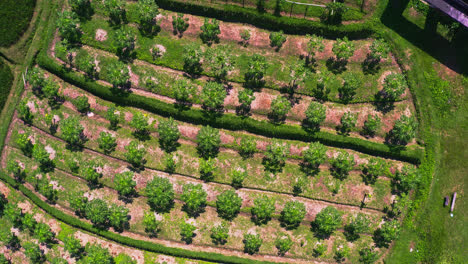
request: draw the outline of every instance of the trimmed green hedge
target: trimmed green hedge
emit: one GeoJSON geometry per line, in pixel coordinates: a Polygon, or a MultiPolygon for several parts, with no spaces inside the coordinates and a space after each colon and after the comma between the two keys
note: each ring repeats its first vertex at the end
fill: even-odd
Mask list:
{"type": "Polygon", "coordinates": [[[13,77],[14,78],[9,66],[4,62],[2,58],[0,58],[0,113],[1,113],[5,103],[8,98],[13,81],[13,77]]]}
{"type": "Polygon", "coordinates": [[[27,28],[29,24],[33,14],[36,2],[36,0],[0,0],[0,45],[5,47],[9,46],[14,43],[20,38],[22,34],[27,28]]]}
{"type": "Polygon", "coordinates": [[[280,125],[276,125],[266,121],[260,121],[231,114],[225,114],[217,116],[211,116],[202,110],[196,109],[181,110],[174,105],[154,99],[130,93],[123,95],[117,95],[112,92],[110,88],[101,85],[91,80],[80,74],[75,73],[68,70],[47,55],[43,49],[38,56],[38,63],[42,67],[66,81],[87,91],[105,100],[110,101],[125,106],[137,107],[162,116],[174,118],[181,121],[202,125],[209,125],[218,128],[233,130],[240,130],[268,137],[294,140],[309,141],[319,141],[326,145],[335,147],[352,149],[358,151],[371,155],[395,159],[409,162],[419,164],[421,158],[423,153],[422,149],[399,149],[386,145],[361,139],[332,134],[324,132],[309,133],[299,126],[288,125],[284,124],[280,125]]]}
{"type": "Polygon", "coordinates": [[[278,17],[268,13],[260,13],[254,9],[244,8],[234,5],[224,5],[218,8],[191,3],[187,3],[171,0],[155,0],[159,7],[176,12],[188,13],[195,15],[215,18],[220,20],[233,22],[246,23],[265,29],[275,31],[283,30],[286,34],[296,34],[300,35],[311,34],[316,34],[321,35],[327,38],[341,38],[346,36],[350,39],[361,39],[371,37],[375,32],[375,24],[369,20],[361,23],[356,23],[345,25],[327,25],[320,22],[304,19],[281,16],[283,17],[278,17]]]}
{"type": "Polygon", "coordinates": [[[71,226],[90,232],[121,244],[143,250],[165,254],[173,256],[194,259],[224,263],[265,263],[265,264],[274,262],[261,261],[233,256],[227,256],[217,253],[192,251],[179,248],[168,247],[163,245],[141,240],[132,239],[110,231],[98,229],[92,225],[77,218],[67,214],[57,209],[41,199],[30,190],[23,185],[18,183],[12,178],[8,176],[2,171],[0,171],[0,179],[6,182],[15,188],[19,190],[35,204],[53,217],[71,226]]]}

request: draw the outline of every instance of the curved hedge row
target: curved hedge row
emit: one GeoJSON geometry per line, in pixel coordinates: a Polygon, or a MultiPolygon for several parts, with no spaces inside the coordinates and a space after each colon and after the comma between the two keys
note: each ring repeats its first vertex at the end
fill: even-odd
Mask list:
{"type": "Polygon", "coordinates": [[[155,0],[159,7],[176,12],[188,13],[194,15],[210,17],[226,21],[252,24],[254,26],[269,30],[276,31],[282,30],[288,34],[295,34],[299,35],[312,34],[317,34],[332,39],[345,37],[346,36],[350,39],[361,39],[371,37],[375,32],[375,23],[369,20],[361,23],[356,23],[345,25],[327,25],[320,22],[297,18],[287,17],[284,16],[280,17],[267,13],[259,13],[257,10],[233,5],[224,5],[219,8],[206,6],[190,3],[168,0],[155,0]]]}
{"type": "Polygon", "coordinates": [[[131,238],[109,231],[96,228],[91,224],[83,221],[77,218],[67,214],[52,206],[38,197],[37,195],[23,185],[18,183],[12,178],[8,176],[2,171],[0,171],[0,179],[19,190],[35,204],[53,217],[69,225],[92,233],[121,244],[143,250],[179,257],[202,260],[223,263],[254,263],[263,264],[278,263],[276,262],[261,261],[233,256],[228,256],[217,253],[192,251],[185,249],[170,247],[155,243],[131,238]]]}
{"type": "Polygon", "coordinates": [[[310,133],[306,131],[299,126],[288,125],[284,124],[280,125],[276,125],[266,121],[260,121],[231,114],[225,114],[217,116],[211,116],[202,110],[196,109],[181,110],[174,105],[156,99],[130,93],[123,95],[117,95],[112,92],[110,88],[101,85],[89,79],[82,75],[67,70],[53,59],[48,56],[44,49],[38,55],[38,63],[42,67],[66,81],[87,91],[105,100],[113,102],[117,104],[126,106],[137,107],[162,116],[169,117],[182,121],[202,125],[209,125],[217,128],[246,131],[252,133],[269,137],[293,140],[310,141],[319,141],[326,145],[331,146],[351,149],[372,155],[401,160],[417,164],[419,163],[423,153],[421,149],[405,149],[393,148],[390,146],[361,139],[349,137],[323,132],[310,133]]]}
{"type": "Polygon", "coordinates": [[[6,102],[8,98],[13,81],[13,77],[14,78],[9,66],[3,61],[3,58],[0,58],[0,114],[2,111],[3,107],[6,102]]]}

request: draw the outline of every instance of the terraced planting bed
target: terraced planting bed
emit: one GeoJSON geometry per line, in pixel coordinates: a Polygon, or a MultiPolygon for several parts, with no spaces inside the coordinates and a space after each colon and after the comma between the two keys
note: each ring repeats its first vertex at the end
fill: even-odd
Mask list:
{"type": "MultiPolygon", "coordinates": [[[[88,240],[106,246],[114,257],[123,252],[139,263],[201,261],[228,263],[278,262],[287,263],[325,263],[344,262],[355,263],[382,259],[398,233],[418,179],[417,167],[423,159],[424,149],[418,136],[415,106],[404,74],[388,45],[382,39],[366,38],[354,40],[279,34],[280,45],[271,41],[276,33],[245,24],[208,20],[203,17],[157,9],[152,1],[127,2],[125,16],[99,1],[93,1],[89,7],[94,12],[75,14],[76,6],[63,5],[63,11],[50,17],[48,30],[34,64],[24,74],[24,90],[10,124],[1,156],[2,178],[22,192],[1,186],[16,199],[23,199],[22,193],[37,205],[18,206],[25,212],[40,211],[51,227],[58,246],[44,252],[48,260],[59,254],[67,254],[62,247],[70,233],[84,246],[88,240]],[[151,15],[149,25],[142,22],[140,11],[144,6],[151,15]],[[177,34],[176,21],[183,24],[177,34]],[[249,31],[250,39],[240,38],[249,31]]],[[[85,256],[66,256],[77,259],[90,257],[89,251],[85,256]]],[[[25,258],[19,253],[14,253],[14,258],[25,258]]]]}

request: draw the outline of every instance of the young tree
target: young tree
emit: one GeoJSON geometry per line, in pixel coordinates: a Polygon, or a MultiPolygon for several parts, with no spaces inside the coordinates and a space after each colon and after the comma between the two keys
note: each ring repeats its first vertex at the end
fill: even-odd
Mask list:
{"type": "Polygon", "coordinates": [[[182,56],[182,58],[184,62],[183,68],[187,73],[194,74],[198,74],[202,72],[202,65],[201,61],[203,56],[203,52],[200,47],[194,44],[190,44],[184,47],[184,52],[182,56]]]}
{"type": "Polygon", "coordinates": [[[165,156],[165,171],[171,174],[175,172],[177,165],[176,158],[172,155],[170,153],[166,153],[165,156]]]}
{"type": "Polygon", "coordinates": [[[367,184],[375,184],[376,181],[379,176],[384,176],[388,174],[389,173],[388,168],[388,164],[384,161],[380,159],[375,158],[371,158],[368,163],[363,165],[362,171],[363,175],[363,181],[367,184]]]}
{"type": "Polygon", "coordinates": [[[413,116],[409,117],[405,115],[402,115],[395,123],[393,128],[392,129],[389,134],[390,141],[393,143],[401,145],[405,145],[411,141],[416,135],[417,124],[413,116]]]}
{"type": "Polygon", "coordinates": [[[133,52],[135,48],[136,37],[135,35],[130,29],[122,27],[122,28],[116,30],[115,33],[113,42],[113,46],[116,48],[118,57],[126,59],[131,58],[133,52]]]}
{"type": "Polygon", "coordinates": [[[84,130],[83,126],[80,124],[79,119],[78,119],[74,117],[69,117],[60,121],[60,126],[62,137],[68,144],[74,148],[78,148],[82,146],[86,140],[86,137],[83,132],[84,130]]]}
{"type": "Polygon", "coordinates": [[[54,188],[54,185],[50,183],[46,177],[43,177],[39,182],[38,186],[38,190],[40,194],[41,194],[46,198],[48,202],[53,204],[57,201],[58,197],[58,190],[54,188]]]}
{"type": "Polygon", "coordinates": [[[289,154],[289,145],[285,145],[278,142],[271,142],[267,147],[263,161],[263,165],[265,166],[265,170],[266,170],[273,173],[281,172],[283,167],[284,167],[286,159],[289,154]]]}
{"type": "Polygon", "coordinates": [[[115,205],[117,204],[112,204],[109,209],[109,223],[115,230],[119,232],[123,230],[128,227],[129,223],[128,224],[129,218],[128,217],[129,209],[123,206],[115,205]]]}
{"type": "Polygon", "coordinates": [[[300,83],[303,83],[306,78],[308,74],[308,72],[304,66],[305,65],[301,62],[296,62],[292,64],[291,64],[289,68],[289,73],[290,71],[289,78],[289,88],[292,93],[296,88],[297,88],[300,83]]]}
{"type": "Polygon", "coordinates": [[[53,162],[50,158],[50,155],[45,148],[41,143],[36,143],[33,148],[32,155],[32,156],[40,165],[41,170],[46,171],[48,171],[55,166],[53,162]]]}
{"type": "Polygon", "coordinates": [[[203,87],[200,97],[201,97],[202,104],[204,108],[205,109],[209,111],[219,111],[223,109],[224,105],[224,101],[227,95],[227,94],[226,90],[222,84],[215,82],[207,82],[203,87]]]}
{"type": "Polygon", "coordinates": [[[335,252],[334,259],[339,263],[343,262],[349,256],[350,252],[350,248],[346,245],[336,246],[335,252]]]}
{"type": "Polygon", "coordinates": [[[335,55],[337,61],[345,62],[349,60],[349,58],[353,56],[355,50],[355,46],[353,42],[349,41],[347,37],[345,37],[342,39],[338,38],[334,44],[333,45],[332,50],[335,55]]]}
{"type": "Polygon", "coordinates": [[[93,9],[91,5],[91,1],[89,0],[69,0],[69,3],[71,7],[72,11],[79,15],[79,16],[84,18],[88,18],[92,15],[93,11],[93,9]]]}
{"type": "Polygon", "coordinates": [[[321,17],[322,21],[328,24],[337,25],[341,24],[342,20],[342,17],[349,9],[344,3],[340,2],[331,2],[326,5],[326,6],[321,17]]]}
{"type": "Polygon", "coordinates": [[[356,90],[362,86],[362,81],[360,76],[354,73],[345,73],[343,76],[344,81],[343,86],[339,88],[339,95],[341,100],[345,103],[347,103],[352,100],[356,93],[356,90]]]}
{"type": "Polygon", "coordinates": [[[189,26],[188,22],[189,20],[188,18],[184,18],[184,14],[178,13],[177,16],[172,16],[173,34],[179,36],[179,38],[182,37],[183,33],[186,31],[189,26]]]}
{"type": "Polygon", "coordinates": [[[153,35],[158,28],[156,17],[159,13],[158,7],[154,0],[139,0],[137,5],[138,9],[138,13],[140,28],[141,31],[149,35],[153,35]]]}
{"type": "Polygon", "coordinates": [[[243,238],[244,248],[244,252],[252,255],[253,254],[258,253],[259,249],[261,246],[263,242],[263,241],[260,237],[260,235],[248,234],[244,234],[244,240],[243,238]]]}
{"type": "Polygon", "coordinates": [[[377,64],[383,59],[387,59],[390,52],[390,48],[388,44],[382,39],[375,39],[369,47],[370,51],[368,55],[368,59],[370,60],[372,64],[376,65],[377,64]]]}
{"type": "Polygon", "coordinates": [[[371,137],[375,135],[379,129],[381,125],[381,120],[378,116],[377,114],[371,115],[373,114],[368,114],[367,119],[364,123],[363,129],[363,133],[366,135],[371,136],[371,137]]]}
{"type": "Polygon", "coordinates": [[[80,113],[85,114],[90,110],[90,105],[88,99],[88,97],[83,95],[84,96],[80,96],[74,99],[72,102],[75,107],[80,113]]]}
{"type": "Polygon", "coordinates": [[[83,191],[79,191],[79,192],[72,193],[71,197],[69,200],[70,208],[74,211],[76,215],[80,217],[84,217],[86,214],[86,209],[88,201],[88,198],[85,196],[83,191]]]}
{"type": "Polygon", "coordinates": [[[320,257],[324,254],[327,249],[327,245],[321,243],[317,243],[313,250],[313,256],[316,257],[320,257]]]}
{"type": "Polygon", "coordinates": [[[21,150],[25,156],[30,157],[32,156],[32,153],[34,145],[33,144],[28,133],[18,133],[17,136],[17,138],[15,142],[21,150]]]}
{"type": "Polygon", "coordinates": [[[328,206],[321,210],[316,216],[315,220],[313,224],[315,228],[315,232],[320,236],[325,238],[330,236],[337,228],[341,226],[342,220],[342,213],[332,206],[328,206]]]}
{"type": "Polygon", "coordinates": [[[212,242],[216,245],[224,245],[229,237],[229,230],[226,224],[224,223],[221,224],[216,226],[211,229],[211,233],[210,238],[211,236],[212,242]]]}
{"type": "Polygon", "coordinates": [[[397,73],[391,73],[385,77],[383,85],[382,93],[384,97],[384,98],[390,101],[394,101],[397,99],[404,93],[408,86],[405,79],[404,75],[397,73]]]}
{"type": "Polygon", "coordinates": [[[194,217],[198,216],[200,213],[204,212],[206,206],[207,200],[207,194],[200,183],[195,185],[190,183],[183,186],[183,192],[181,196],[181,200],[185,203],[183,207],[184,211],[186,211],[189,216],[194,217]]]}
{"type": "Polygon", "coordinates": [[[103,153],[108,154],[114,151],[117,145],[116,140],[116,139],[111,133],[105,132],[100,132],[100,134],[98,140],[99,148],[100,148],[105,152],[103,153]]]}
{"type": "Polygon", "coordinates": [[[124,253],[121,253],[114,257],[114,263],[117,264],[137,264],[137,261],[133,259],[133,258],[128,255],[124,253]]]}
{"type": "Polygon", "coordinates": [[[10,264],[10,260],[7,259],[3,253],[1,253],[0,256],[0,264],[10,264]]]}
{"type": "Polygon", "coordinates": [[[357,114],[355,114],[351,112],[347,112],[342,115],[341,120],[340,119],[341,124],[339,127],[340,132],[345,135],[349,135],[350,131],[356,126],[357,118],[357,114]]]}
{"type": "Polygon", "coordinates": [[[385,247],[387,248],[391,242],[399,237],[400,229],[400,223],[396,220],[391,220],[393,221],[388,221],[382,224],[382,226],[375,231],[373,237],[374,243],[375,243],[377,247],[385,247]]]}
{"type": "Polygon", "coordinates": [[[125,151],[124,155],[126,159],[134,168],[139,169],[143,168],[144,164],[146,163],[146,159],[144,157],[147,153],[145,148],[144,147],[139,145],[137,141],[131,141],[130,144],[125,147],[126,153],[125,151]]]}
{"type": "Polygon", "coordinates": [[[75,238],[73,234],[71,234],[66,237],[65,237],[63,241],[64,245],[64,249],[69,252],[71,256],[77,259],[79,259],[83,253],[84,249],[81,245],[80,240],[76,238],[75,238]]]}
{"type": "Polygon", "coordinates": [[[227,46],[216,46],[218,47],[208,49],[205,53],[205,61],[207,61],[211,71],[214,75],[218,82],[226,79],[230,71],[234,70],[234,62],[231,55],[230,56],[230,51],[227,46]]]}
{"type": "Polygon", "coordinates": [[[82,263],[87,263],[92,264],[90,263],[109,264],[113,264],[113,259],[107,248],[104,248],[98,244],[91,244],[88,242],[85,248],[86,256],[85,256],[81,259],[82,263]]]}
{"type": "Polygon", "coordinates": [[[29,213],[25,213],[22,218],[22,227],[27,230],[31,233],[33,233],[35,229],[37,224],[38,224],[34,217],[34,215],[29,213]]]}
{"type": "Polygon", "coordinates": [[[288,229],[293,229],[297,228],[304,218],[306,213],[306,209],[304,204],[300,202],[296,201],[288,201],[285,205],[285,206],[281,214],[280,220],[282,225],[286,227],[288,229]]]}
{"type": "Polygon", "coordinates": [[[375,251],[375,247],[368,247],[370,246],[362,248],[359,252],[359,256],[360,255],[359,261],[364,264],[371,264],[375,263],[378,259],[378,253],[379,252],[375,251]]]}
{"type": "Polygon", "coordinates": [[[282,96],[277,96],[276,98],[272,100],[270,108],[271,108],[270,117],[276,122],[280,122],[285,120],[286,118],[287,113],[291,110],[292,106],[291,103],[286,97],[282,96]]]}
{"type": "Polygon", "coordinates": [[[74,44],[80,42],[80,39],[82,34],[79,28],[78,23],[79,25],[79,20],[76,14],[73,12],[65,10],[59,14],[57,21],[57,25],[60,37],[68,42],[74,44]]]}
{"type": "Polygon", "coordinates": [[[26,177],[26,173],[16,160],[10,160],[7,162],[7,166],[6,169],[9,174],[13,175],[13,176],[17,182],[22,183],[26,177]]]}
{"type": "Polygon", "coordinates": [[[49,225],[41,222],[35,225],[34,233],[34,237],[38,239],[39,243],[44,243],[46,244],[52,242],[55,237],[55,235],[50,228],[49,225]]]}
{"type": "Polygon", "coordinates": [[[263,86],[264,82],[264,76],[266,72],[267,66],[266,60],[264,56],[258,54],[254,54],[249,58],[248,63],[248,68],[244,75],[245,83],[246,87],[257,88],[263,86]]]}
{"type": "Polygon", "coordinates": [[[345,229],[345,235],[348,241],[354,241],[358,239],[362,233],[369,231],[370,227],[369,228],[370,222],[370,221],[366,215],[362,213],[358,213],[355,217],[352,218],[351,222],[346,225],[344,229],[345,229]]]}
{"type": "Polygon", "coordinates": [[[325,47],[324,43],[323,42],[323,37],[313,34],[312,36],[308,35],[305,36],[310,40],[307,43],[307,55],[310,60],[314,63],[316,62],[315,55],[319,52],[323,52],[325,47]]]}
{"type": "Polygon", "coordinates": [[[117,114],[117,111],[114,105],[113,105],[109,107],[106,113],[106,118],[110,123],[109,128],[113,130],[114,130],[117,128],[120,121],[120,116],[121,115],[117,114]]]}
{"type": "Polygon", "coordinates": [[[145,227],[145,232],[147,232],[151,236],[156,237],[160,230],[161,221],[157,220],[155,214],[152,212],[145,212],[143,219],[143,223],[145,227]]]}
{"type": "Polygon", "coordinates": [[[331,85],[335,80],[335,75],[325,69],[320,70],[322,71],[317,72],[316,83],[316,87],[314,91],[313,89],[313,94],[315,98],[320,101],[326,100],[328,97],[328,95],[331,91],[331,85]]]}
{"type": "Polygon", "coordinates": [[[37,244],[36,244],[32,242],[25,242],[23,246],[25,250],[24,249],[24,253],[32,263],[40,263],[44,262],[45,257],[42,251],[37,244]]]}
{"type": "Polygon", "coordinates": [[[202,32],[201,34],[200,32],[200,37],[203,42],[209,46],[210,46],[214,43],[218,43],[219,41],[219,36],[218,36],[221,32],[219,27],[219,23],[216,19],[212,19],[211,21],[207,18],[205,18],[204,23],[200,28],[202,32]]]}
{"type": "Polygon", "coordinates": [[[239,154],[243,157],[241,158],[246,159],[253,156],[253,155],[257,150],[257,145],[255,140],[251,138],[245,137],[244,137],[240,140],[239,149],[239,154]]]}
{"type": "Polygon", "coordinates": [[[95,58],[90,55],[86,50],[82,49],[80,49],[77,54],[76,57],[76,67],[84,72],[91,78],[95,78],[96,76],[97,70],[97,66],[95,62],[95,58]]]}
{"type": "Polygon", "coordinates": [[[12,223],[14,227],[20,227],[22,223],[22,211],[16,204],[12,203],[8,203],[4,206],[3,213],[3,217],[5,217],[5,219],[12,223]]]}
{"type": "Polygon", "coordinates": [[[189,223],[185,223],[185,222],[180,225],[181,232],[180,230],[181,239],[187,244],[191,244],[194,236],[195,236],[194,230],[195,232],[196,228],[194,225],[193,225],[189,223]]]}
{"type": "Polygon", "coordinates": [[[172,207],[174,202],[174,193],[173,186],[167,178],[155,177],[148,183],[145,189],[145,193],[148,198],[148,203],[152,210],[159,212],[165,212],[169,211],[172,207]]]}
{"type": "Polygon", "coordinates": [[[248,29],[244,29],[242,30],[241,30],[239,34],[240,34],[241,40],[242,45],[245,47],[247,46],[249,41],[251,37],[251,34],[249,30],[248,29]]]}
{"type": "Polygon", "coordinates": [[[286,234],[281,234],[279,235],[278,235],[276,240],[275,241],[275,245],[278,250],[278,255],[283,256],[289,251],[293,244],[293,242],[290,236],[286,234]]]}
{"type": "Polygon", "coordinates": [[[414,190],[418,187],[420,179],[420,175],[417,169],[408,165],[404,165],[402,169],[396,172],[393,180],[393,184],[396,188],[398,192],[407,194],[410,190],[414,190]]]}
{"type": "Polygon", "coordinates": [[[108,226],[109,220],[109,210],[108,206],[106,202],[98,198],[95,198],[87,203],[85,208],[85,212],[86,218],[92,222],[93,224],[99,228],[104,228],[108,226]]]}
{"type": "Polygon", "coordinates": [[[243,115],[246,115],[250,112],[251,104],[255,99],[256,98],[253,91],[249,89],[243,89],[238,92],[239,109],[239,113],[243,115]]]}
{"type": "Polygon", "coordinates": [[[280,32],[271,32],[269,36],[270,42],[270,46],[275,48],[275,51],[279,51],[279,50],[282,46],[286,40],[286,35],[285,37],[282,30],[278,31],[280,32]]]}
{"type": "Polygon", "coordinates": [[[105,9],[109,14],[110,20],[112,24],[117,25],[125,21],[126,12],[125,8],[126,4],[126,2],[122,0],[103,0],[105,9]]]}
{"type": "Polygon", "coordinates": [[[324,163],[327,157],[326,153],[327,151],[327,147],[317,141],[317,142],[310,143],[308,148],[302,152],[303,160],[303,168],[305,172],[309,175],[313,175],[318,173],[319,169],[319,166],[324,163]]]}
{"type": "Polygon", "coordinates": [[[132,128],[134,129],[134,133],[137,138],[142,138],[148,135],[149,133],[149,128],[148,119],[146,115],[147,114],[143,114],[140,112],[136,112],[133,116],[131,122],[129,123],[132,128]]]}
{"type": "Polygon", "coordinates": [[[237,195],[233,190],[227,190],[217,196],[216,206],[218,214],[218,216],[222,218],[228,220],[232,220],[239,214],[242,203],[242,198],[237,195]]]}
{"type": "Polygon", "coordinates": [[[99,179],[102,178],[103,174],[100,172],[98,172],[99,168],[99,166],[93,162],[90,162],[81,168],[81,174],[91,186],[99,186],[99,179]]]}
{"type": "Polygon", "coordinates": [[[28,71],[26,76],[26,80],[33,91],[36,95],[40,94],[42,92],[41,90],[45,82],[45,80],[43,72],[39,68],[35,67],[28,71]]]}
{"type": "Polygon", "coordinates": [[[45,82],[43,88],[42,87],[42,92],[47,99],[48,99],[48,103],[51,108],[55,108],[58,106],[59,90],[59,86],[55,81],[50,78],[48,78],[45,82]]]}
{"type": "Polygon", "coordinates": [[[210,157],[206,159],[201,158],[199,162],[200,179],[201,179],[207,182],[212,181],[214,177],[214,172],[216,168],[216,160],[210,157]]]}
{"type": "Polygon", "coordinates": [[[25,98],[19,102],[19,103],[17,107],[17,111],[20,119],[24,121],[27,124],[31,124],[34,117],[34,116],[29,106],[28,105],[28,100],[25,98]]]}
{"type": "Polygon", "coordinates": [[[107,76],[108,80],[113,86],[114,90],[122,89],[122,90],[129,87],[130,83],[130,76],[128,67],[124,63],[120,61],[116,61],[116,62],[109,65],[106,70],[107,70],[107,76]]]}
{"type": "Polygon", "coordinates": [[[161,120],[158,125],[157,131],[159,135],[159,139],[160,147],[165,151],[168,153],[172,152],[176,150],[178,146],[178,141],[180,137],[181,134],[178,128],[178,126],[177,121],[176,123],[172,117],[167,120],[161,120]]]}
{"type": "Polygon", "coordinates": [[[68,157],[65,159],[65,163],[72,173],[77,174],[79,170],[80,166],[79,161],[73,157],[68,157]]]}
{"type": "Polygon", "coordinates": [[[275,201],[271,199],[266,196],[262,196],[260,197],[255,199],[254,201],[254,205],[251,210],[252,216],[252,220],[258,225],[266,224],[271,218],[271,217],[275,210],[275,201]]]}
{"type": "Polygon", "coordinates": [[[348,177],[349,173],[353,168],[355,163],[354,160],[354,156],[345,151],[340,151],[337,157],[330,160],[331,170],[331,174],[336,178],[340,180],[344,180],[348,177]]]}
{"type": "Polygon", "coordinates": [[[133,172],[129,171],[124,171],[126,172],[119,173],[114,176],[114,180],[115,188],[118,191],[119,195],[125,197],[129,197],[135,193],[136,182],[133,180],[134,174],[133,172]]]}
{"type": "Polygon", "coordinates": [[[240,188],[243,186],[243,182],[244,180],[248,175],[247,169],[245,167],[241,168],[242,167],[238,167],[236,168],[232,168],[231,171],[230,175],[232,180],[231,184],[235,189],[240,188]]]}
{"type": "Polygon", "coordinates": [[[199,131],[197,135],[197,149],[199,154],[202,158],[206,159],[211,157],[212,158],[216,157],[219,151],[219,147],[221,143],[219,130],[215,128],[208,126],[203,126],[199,131]]]}
{"type": "Polygon", "coordinates": [[[173,91],[174,97],[178,103],[181,103],[186,104],[192,101],[193,97],[195,96],[197,91],[196,87],[193,86],[191,82],[187,81],[187,79],[183,78],[185,79],[176,79],[173,91]]]}
{"type": "Polygon", "coordinates": [[[326,117],[326,107],[318,102],[312,101],[311,101],[306,111],[305,112],[306,118],[304,121],[304,125],[308,128],[318,131],[322,122],[325,121],[326,117]]]}
{"type": "Polygon", "coordinates": [[[16,250],[20,248],[20,241],[16,234],[9,230],[2,230],[0,233],[0,240],[6,248],[12,250],[16,250]]]}

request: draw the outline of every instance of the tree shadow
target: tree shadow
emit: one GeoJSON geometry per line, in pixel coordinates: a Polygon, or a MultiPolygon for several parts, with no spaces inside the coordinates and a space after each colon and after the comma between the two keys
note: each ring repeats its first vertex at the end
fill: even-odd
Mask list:
{"type": "Polygon", "coordinates": [[[333,57],[330,57],[326,62],[326,66],[329,71],[335,74],[339,74],[344,72],[345,70],[346,72],[346,67],[348,63],[348,61],[344,59],[342,59],[340,60],[333,57]]]}

